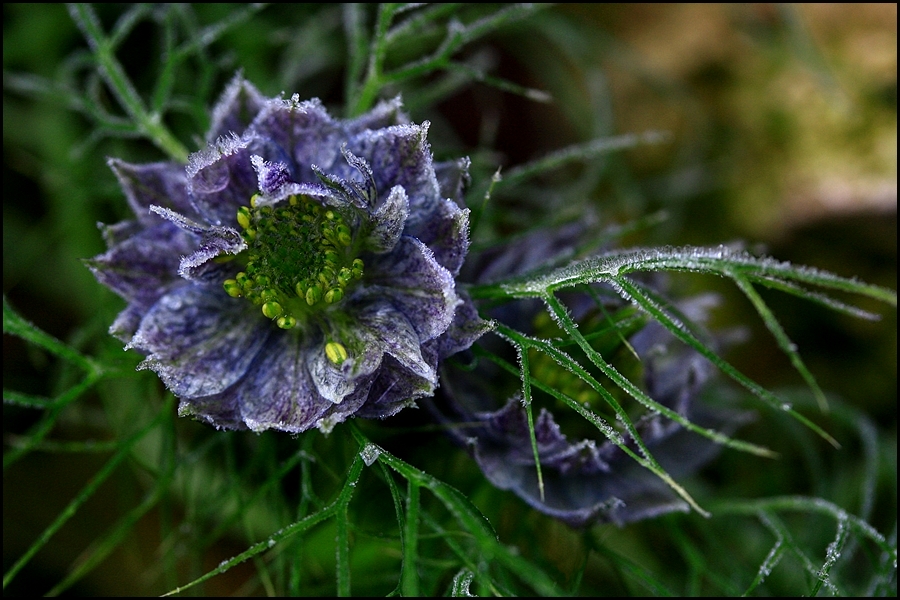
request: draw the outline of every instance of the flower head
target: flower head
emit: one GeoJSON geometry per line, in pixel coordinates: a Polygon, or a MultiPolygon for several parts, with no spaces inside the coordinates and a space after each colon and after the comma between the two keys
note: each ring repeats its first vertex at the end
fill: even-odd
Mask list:
{"type": "MultiPolygon", "coordinates": [[[[624,524],[689,507],[661,478],[635,461],[622,447],[638,455],[642,452],[628,434],[609,426],[602,433],[562,404],[534,409],[534,437],[542,476],[537,471],[527,415],[519,393],[509,394],[506,384],[521,385],[490,360],[481,359],[474,364],[463,364],[464,374],[450,360],[442,366],[442,386],[434,401],[425,403],[438,420],[448,424],[446,431],[468,450],[489,481],[500,489],[510,490],[535,509],[577,527],[605,521],[624,524]],[[570,426],[575,434],[563,433],[570,426]]],[[[714,426],[727,434],[748,420],[749,413],[708,408],[696,400],[712,373],[712,365],[697,352],[681,344],[659,323],[647,319],[610,290],[597,285],[592,294],[567,291],[563,297],[574,319],[598,332],[613,322],[606,335],[595,338],[595,350],[604,354],[622,353],[640,361],[632,378],[640,381],[644,391],[655,401],[703,427],[714,426]]],[[[471,257],[464,275],[481,282],[528,272],[569,258],[574,242],[584,236],[584,222],[542,231],[471,257]]],[[[633,418],[635,429],[646,447],[671,477],[688,475],[713,458],[719,446],[657,413],[633,418]]],[[[552,339],[561,334],[536,298],[501,305],[490,314],[498,321],[529,335],[552,339]]],[[[536,355],[529,367],[533,378],[603,413],[602,403],[576,376],[543,355],[536,355]]],[[[708,294],[680,303],[679,310],[694,323],[702,323],[717,298],[708,294]]],[[[510,362],[516,361],[505,341],[491,335],[478,342],[489,352],[510,362]]]]}
{"type": "Polygon", "coordinates": [[[109,160],[137,219],[103,228],[109,250],[88,262],[98,279],[128,301],[110,332],[147,356],[139,367],[153,369],[180,401],[179,411],[223,428],[299,432],[317,426],[325,431],[349,417],[384,418],[435,392],[440,360],[471,345],[487,328],[455,281],[468,249],[468,212],[461,201],[469,162],[434,163],[427,140],[428,123],[410,124],[398,100],[383,103],[352,121],[332,118],[318,100],[266,98],[238,75],[214,108],[208,148],[192,155],[187,166],[167,162],[141,165],[109,160]]]}

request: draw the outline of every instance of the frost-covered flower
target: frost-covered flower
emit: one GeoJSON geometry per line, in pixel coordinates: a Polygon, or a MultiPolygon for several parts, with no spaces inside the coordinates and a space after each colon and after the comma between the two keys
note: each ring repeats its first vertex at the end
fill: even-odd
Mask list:
{"type": "Polygon", "coordinates": [[[461,202],[469,162],[434,163],[426,137],[429,123],[410,124],[398,100],[383,103],[352,121],[332,118],[318,100],[266,98],[238,75],[214,108],[208,148],[192,155],[186,166],[170,162],[139,165],[109,160],[137,219],[103,228],[109,250],[87,262],[99,280],[128,301],[110,332],[147,356],[140,367],[154,370],[180,401],[179,411],[222,428],[300,432],[316,426],[325,431],[349,417],[384,418],[435,392],[440,360],[469,346],[487,327],[455,281],[468,249],[468,211],[461,202]]]}
{"type": "MultiPolygon", "coordinates": [[[[627,433],[609,428],[606,436],[565,406],[534,408],[534,430],[544,490],[539,483],[527,417],[520,393],[509,394],[509,384],[518,389],[518,378],[506,376],[495,363],[482,357],[474,366],[463,361],[461,370],[450,361],[442,366],[442,387],[427,405],[440,422],[448,423],[447,432],[469,451],[489,481],[498,488],[512,491],[537,510],[577,527],[601,521],[623,524],[689,508],[687,504],[662,479],[638,463],[609,438],[614,438],[638,455],[642,453],[627,433]],[[566,435],[563,426],[573,426],[578,435],[566,435]]],[[[748,420],[749,413],[706,407],[696,399],[712,373],[712,365],[698,353],[678,342],[663,326],[640,315],[610,289],[598,286],[592,295],[570,291],[561,296],[576,321],[604,325],[610,317],[619,325],[593,343],[604,356],[623,349],[622,339],[628,338],[627,355],[639,357],[639,372],[635,373],[646,393],[657,402],[703,427],[714,427],[727,434],[748,420]]],[[[566,259],[577,240],[583,237],[585,226],[582,222],[554,230],[544,230],[471,258],[463,276],[482,282],[530,271],[566,259]]],[[[720,446],[657,413],[633,420],[639,436],[666,472],[676,478],[693,472],[714,457],[720,446]]],[[[552,338],[563,333],[554,327],[540,301],[533,299],[506,304],[492,310],[491,317],[529,335],[552,338]]],[[[529,363],[533,377],[602,412],[602,401],[586,389],[582,381],[546,357],[538,355],[529,363]]],[[[680,311],[695,323],[702,323],[717,298],[708,294],[680,303],[680,311]]],[[[508,344],[496,336],[486,336],[478,344],[511,363],[516,360],[508,344]]]]}

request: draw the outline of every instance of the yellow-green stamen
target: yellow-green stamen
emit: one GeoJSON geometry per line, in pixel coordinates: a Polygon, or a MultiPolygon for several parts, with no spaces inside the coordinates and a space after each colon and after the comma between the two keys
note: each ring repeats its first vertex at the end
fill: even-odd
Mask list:
{"type": "Polygon", "coordinates": [[[325,352],[328,359],[336,365],[339,365],[348,358],[348,354],[344,346],[337,342],[328,342],[325,346],[325,352]]]}

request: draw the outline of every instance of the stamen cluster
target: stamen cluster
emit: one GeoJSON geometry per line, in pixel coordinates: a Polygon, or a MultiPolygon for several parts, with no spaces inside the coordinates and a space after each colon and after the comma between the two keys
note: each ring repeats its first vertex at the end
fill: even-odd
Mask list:
{"type": "Polygon", "coordinates": [[[254,195],[249,206],[242,206],[237,210],[236,221],[242,229],[241,235],[247,244],[245,269],[223,282],[224,290],[232,297],[244,297],[261,308],[262,314],[283,329],[292,329],[302,319],[305,307],[331,305],[341,301],[349,284],[362,278],[364,265],[361,259],[353,257],[353,233],[338,211],[325,208],[318,202],[305,195],[290,195],[287,204],[257,207],[258,196],[254,195]]]}

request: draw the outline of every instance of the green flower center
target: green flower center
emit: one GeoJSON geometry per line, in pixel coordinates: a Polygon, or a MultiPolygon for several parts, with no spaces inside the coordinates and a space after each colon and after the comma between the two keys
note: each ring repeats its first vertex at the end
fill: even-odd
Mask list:
{"type": "MultiPolygon", "coordinates": [[[[248,206],[239,207],[236,218],[249,249],[242,253],[247,266],[233,278],[223,281],[224,290],[232,297],[243,297],[260,307],[264,316],[273,320],[281,329],[292,329],[313,313],[341,301],[349,284],[363,276],[363,261],[355,256],[353,232],[339,213],[306,196],[291,196],[288,201],[275,206],[258,207],[255,195],[248,206]]],[[[341,362],[347,353],[341,348],[332,348],[333,362],[341,362]]]]}

